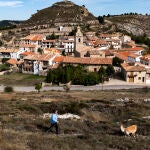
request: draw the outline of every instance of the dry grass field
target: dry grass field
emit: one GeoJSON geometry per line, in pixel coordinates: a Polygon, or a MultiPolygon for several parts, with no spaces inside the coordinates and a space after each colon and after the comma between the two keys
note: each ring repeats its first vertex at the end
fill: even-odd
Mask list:
{"type": "Polygon", "coordinates": [[[71,150],[140,150],[146,150],[150,149],[149,140],[150,142],[150,118],[147,116],[150,116],[150,89],[133,89],[135,90],[99,91],[82,92],[76,91],[65,92],[59,91],[53,91],[37,93],[32,92],[28,93],[0,93],[0,150],[71,150]],[[81,116],[80,120],[73,119],[71,120],[66,120],[60,119],[61,134],[57,136],[52,133],[46,132],[49,126],[49,122],[48,118],[43,119],[43,113],[51,113],[53,109],[58,109],[59,114],[70,113],[81,116]],[[136,137],[126,136],[120,131],[120,125],[121,121],[126,126],[136,124],[138,128],[136,137]]]}
{"type": "Polygon", "coordinates": [[[32,86],[36,84],[37,83],[39,83],[44,81],[46,77],[42,76],[40,76],[29,74],[15,73],[11,73],[9,74],[0,76],[0,84],[9,85],[21,85],[26,86],[26,85],[30,86],[30,85],[32,86]]]}

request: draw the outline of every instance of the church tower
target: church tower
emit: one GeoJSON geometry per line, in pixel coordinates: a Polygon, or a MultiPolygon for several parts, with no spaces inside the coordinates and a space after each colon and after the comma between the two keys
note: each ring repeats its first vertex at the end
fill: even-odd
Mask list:
{"type": "Polygon", "coordinates": [[[82,34],[81,29],[78,25],[77,30],[75,37],[75,50],[78,50],[82,48],[83,46],[83,32],[82,34]]]}

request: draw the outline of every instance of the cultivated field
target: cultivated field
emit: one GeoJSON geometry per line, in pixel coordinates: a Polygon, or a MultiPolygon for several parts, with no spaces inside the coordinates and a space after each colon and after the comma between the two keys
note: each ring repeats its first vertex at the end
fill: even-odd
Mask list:
{"type": "Polygon", "coordinates": [[[64,150],[128,150],[146,150],[150,149],[149,143],[150,139],[150,90],[146,88],[142,89],[109,91],[97,91],[83,92],[75,91],[67,92],[53,91],[37,93],[0,93],[0,150],[64,150]],[[48,118],[43,118],[43,113],[51,113],[53,109],[58,109],[59,114],[70,113],[81,116],[81,120],[73,119],[64,120],[62,118],[60,121],[61,134],[57,136],[52,133],[46,132],[49,126],[48,118]],[[120,130],[120,121],[126,126],[136,124],[138,128],[136,137],[125,136],[120,130]]]}

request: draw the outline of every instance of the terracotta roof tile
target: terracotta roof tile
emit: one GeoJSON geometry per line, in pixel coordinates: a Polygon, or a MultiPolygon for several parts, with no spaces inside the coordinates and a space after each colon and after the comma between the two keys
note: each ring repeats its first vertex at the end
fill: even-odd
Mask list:
{"type": "Polygon", "coordinates": [[[15,65],[17,64],[17,60],[12,58],[10,59],[7,61],[6,61],[8,64],[15,65]]]}
{"type": "Polygon", "coordinates": [[[31,52],[24,52],[19,55],[22,55],[27,56],[35,53],[31,52]]]}
{"type": "Polygon", "coordinates": [[[56,56],[53,61],[54,62],[63,62],[64,58],[64,56],[56,56]]]}
{"type": "Polygon", "coordinates": [[[41,54],[43,55],[37,54],[31,54],[33,55],[29,55],[23,59],[32,60],[42,61],[46,61],[50,60],[53,56],[54,55],[46,54],[41,54]]]}
{"type": "Polygon", "coordinates": [[[0,53],[11,53],[19,51],[18,49],[0,49],[0,53]]]}
{"type": "Polygon", "coordinates": [[[25,40],[38,41],[39,41],[43,40],[45,36],[43,35],[36,35],[30,34],[32,35],[29,35],[23,38],[25,40]]]}
{"type": "Polygon", "coordinates": [[[128,71],[133,72],[146,71],[146,68],[142,66],[136,65],[137,66],[126,64],[128,63],[125,63],[121,64],[121,65],[124,70],[130,72],[128,71]]]}
{"type": "Polygon", "coordinates": [[[124,48],[121,50],[130,51],[138,51],[145,50],[141,47],[134,47],[132,48],[124,48]]]}
{"type": "Polygon", "coordinates": [[[65,63],[80,64],[95,65],[103,65],[101,64],[105,65],[108,64],[112,64],[112,59],[110,58],[89,58],[91,57],[87,58],[74,57],[70,57],[66,56],[68,57],[64,57],[62,62],[65,63]]]}

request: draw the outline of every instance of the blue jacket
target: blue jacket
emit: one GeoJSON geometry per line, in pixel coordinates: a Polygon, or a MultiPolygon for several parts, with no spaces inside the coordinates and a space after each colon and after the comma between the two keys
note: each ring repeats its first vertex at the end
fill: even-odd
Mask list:
{"type": "Polygon", "coordinates": [[[52,113],[50,121],[51,124],[57,123],[58,121],[58,116],[54,113],[52,113]]]}

